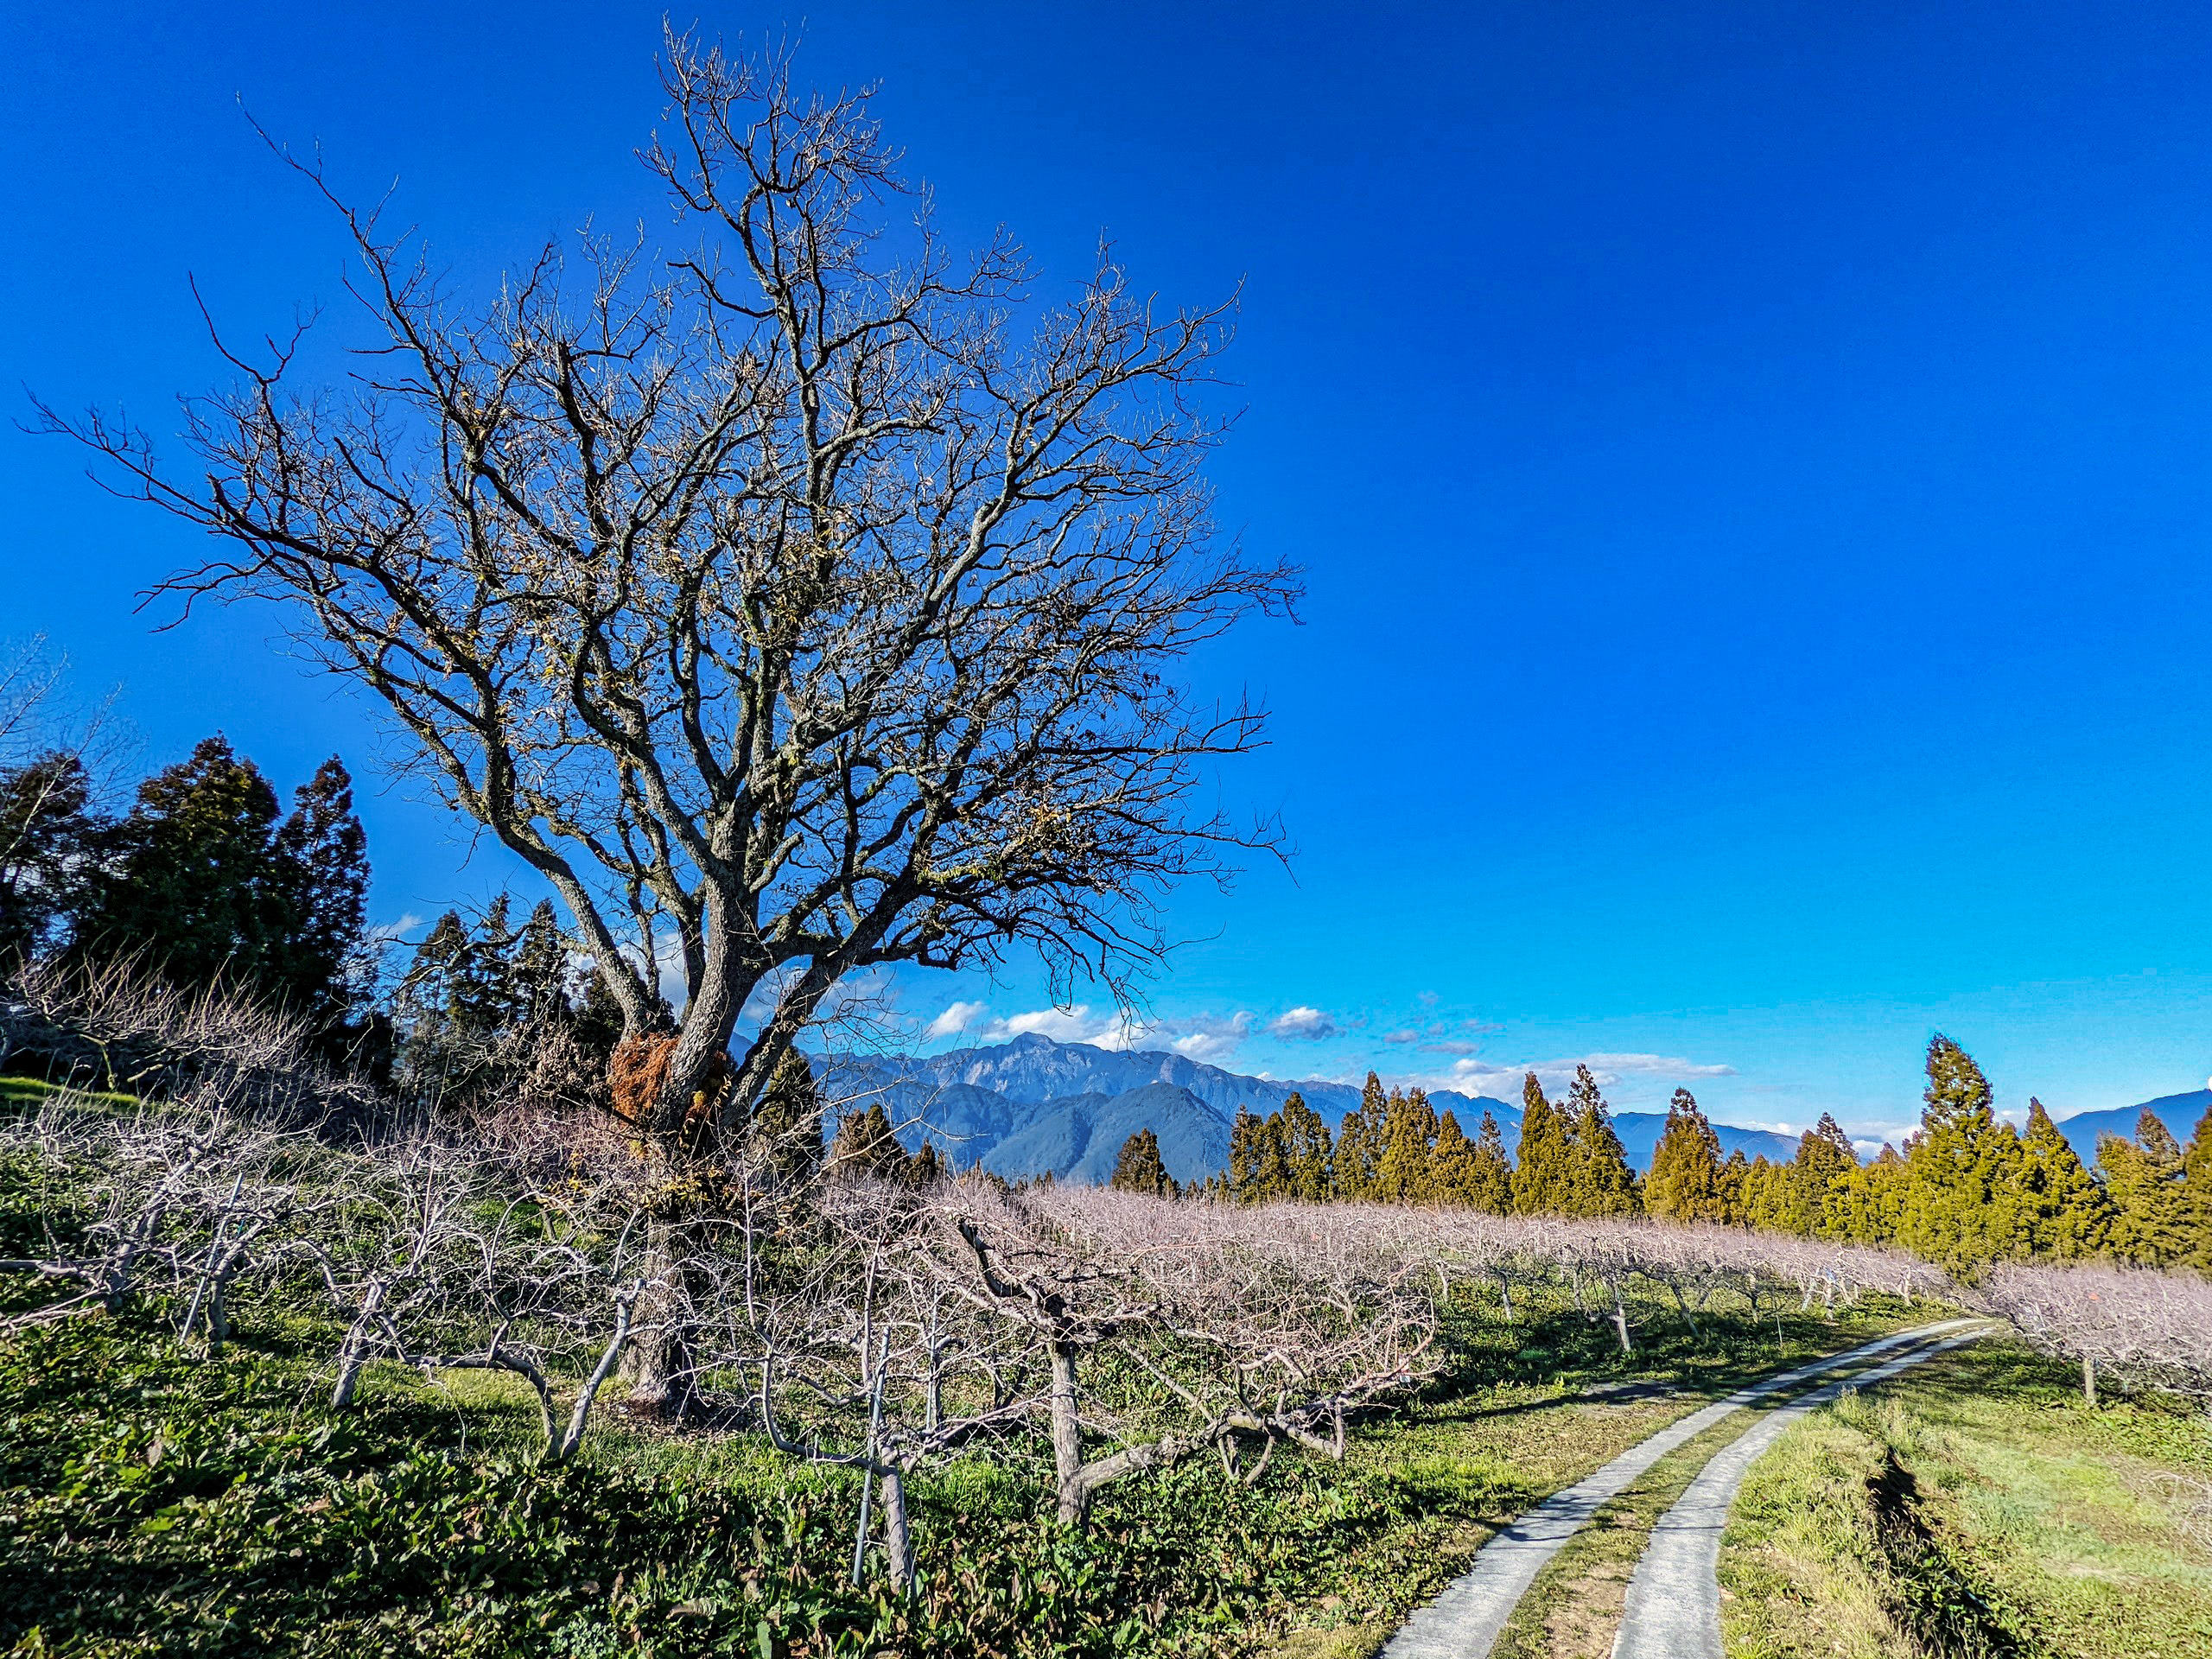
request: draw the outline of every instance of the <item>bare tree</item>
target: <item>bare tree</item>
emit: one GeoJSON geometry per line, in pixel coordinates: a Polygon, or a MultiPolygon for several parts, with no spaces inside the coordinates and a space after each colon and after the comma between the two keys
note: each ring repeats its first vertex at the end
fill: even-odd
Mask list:
{"type": "Polygon", "coordinates": [[[474,313],[449,298],[411,238],[343,204],[318,163],[294,163],[339,211],[359,252],[373,338],[350,390],[298,389],[293,346],[230,358],[238,385],[186,406],[200,482],[157,464],[149,436],[102,415],[44,417],[113,461],[115,485],[206,528],[231,550],[166,584],[171,594],[283,601],[320,660],[384,700],[434,785],[556,887],[633,1030],[652,1022],[659,963],[672,937],[689,1001],[652,1128],[666,1143],[710,1083],[749,997],[774,995],[724,1109],[741,1115],[839,976],[880,963],[963,965],[1033,947],[1058,970],[1121,982],[1162,949],[1156,902],[1164,886],[1273,837],[1195,806],[1211,763],[1259,741],[1254,709],[1199,710],[1172,678],[1178,660],[1252,610],[1287,606],[1294,579],[1216,546],[1201,465],[1221,431],[1195,401],[1226,333],[1224,308],[1160,315],[1107,257],[1074,295],[1018,328],[1030,273],[1005,234],[965,262],[948,251],[858,94],[803,98],[781,62],[745,63],[671,35],[664,67],[669,126],[645,156],[695,239],[664,254],[587,234],[571,253],[554,245],[474,313]]]}
{"type": "Polygon", "coordinates": [[[1973,1300],[1984,1310],[2005,1317],[2037,1346],[2080,1361],[2085,1400],[2096,1404],[2100,1372],[2126,1381],[2165,1387],[2202,1402],[2212,1401],[2212,1284],[2194,1274],[2129,1268],[1999,1263],[1988,1269],[1974,1287],[1973,1300]]]}

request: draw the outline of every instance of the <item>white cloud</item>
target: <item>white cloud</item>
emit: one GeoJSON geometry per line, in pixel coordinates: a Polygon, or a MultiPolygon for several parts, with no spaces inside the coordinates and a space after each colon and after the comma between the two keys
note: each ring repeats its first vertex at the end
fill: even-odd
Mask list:
{"type": "Polygon", "coordinates": [[[1087,1044],[1117,1052],[1161,1046],[1192,1058],[1213,1063],[1230,1058],[1254,1028],[1255,1016],[1243,1010],[1225,1018],[1205,1014],[1174,1020],[1148,1021],[1123,1010],[1094,1010],[1088,1003],[1025,1011],[1004,1016],[993,1015],[982,1001],[954,1001],[925,1028],[925,1039],[934,1041],[957,1037],[983,1044],[999,1044],[1023,1035],[1039,1034],[1058,1042],[1087,1044]]]}
{"type": "Polygon", "coordinates": [[[961,1034],[982,1015],[988,1012],[988,1005],[981,1001],[956,1001],[944,1008],[927,1027],[925,1033],[925,1040],[936,1040],[961,1034]]]}
{"type": "Polygon", "coordinates": [[[1286,1039],[1323,1040],[1338,1034],[1338,1027],[1329,1014],[1315,1007],[1302,1005],[1288,1009],[1268,1023],[1267,1029],[1271,1035],[1286,1039]]]}
{"type": "MultiPolygon", "coordinates": [[[[1592,1053],[1580,1058],[1595,1074],[1646,1075],[1670,1077],[1713,1077],[1736,1075],[1734,1067],[1723,1064],[1698,1064],[1684,1058],[1645,1053],[1592,1053]]],[[[1575,1062],[1560,1062],[1571,1067],[1575,1062]]]]}
{"type": "Polygon", "coordinates": [[[1422,1034],[1418,1030],[1405,1029],[1381,1033],[1384,1043],[1394,1046],[1402,1046],[1418,1041],[1422,1034]]]}
{"type": "MultiPolygon", "coordinates": [[[[1432,1079],[1432,1085],[1516,1097],[1523,1076],[1532,1071],[1554,1094],[1573,1078],[1579,1066],[1587,1065],[1600,1087],[1609,1087],[1630,1078],[1703,1078],[1736,1075],[1732,1066],[1652,1054],[1595,1053],[1536,1062],[1502,1063],[1465,1053],[1454,1059],[1447,1073],[1432,1079]]],[[[1454,1052],[1468,1045],[1438,1043],[1425,1046],[1445,1052],[1454,1052]]]]}

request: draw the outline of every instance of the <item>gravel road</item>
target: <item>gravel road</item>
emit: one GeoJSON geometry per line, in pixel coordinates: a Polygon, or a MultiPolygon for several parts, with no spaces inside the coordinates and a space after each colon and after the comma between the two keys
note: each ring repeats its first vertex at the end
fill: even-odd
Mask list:
{"type": "Polygon", "coordinates": [[[1720,1625],[1720,1594],[1717,1572],[1722,1535],[1731,1506],[1752,1465],[1795,1421],[1850,1389],[1878,1382],[1987,1333],[1986,1325],[1896,1358],[1855,1376],[1827,1384],[1771,1413],[1710,1460],[1673,1508],[1657,1522],[1627,1590],[1623,1622],[1613,1649],[1614,1659],[1725,1659],[1720,1625]]]}
{"type": "Polygon", "coordinates": [[[1382,1650],[1382,1659],[1484,1659],[1518,1602],[1543,1565],[1608,1501],[1661,1459],[1727,1415],[1802,1381],[1936,1338],[1977,1321],[1961,1319],[1901,1332],[1771,1377],[1690,1414],[1640,1443],[1580,1482],[1552,1496],[1494,1536],[1480,1549],[1470,1571],[1417,1613],[1395,1635],[1382,1650]]]}

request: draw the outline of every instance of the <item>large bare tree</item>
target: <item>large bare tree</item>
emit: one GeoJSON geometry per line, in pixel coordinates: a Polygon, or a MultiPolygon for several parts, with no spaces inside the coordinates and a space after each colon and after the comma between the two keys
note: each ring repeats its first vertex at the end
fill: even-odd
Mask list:
{"type": "Polygon", "coordinates": [[[1271,839],[1200,804],[1211,761],[1260,741],[1252,707],[1199,708],[1175,677],[1178,660],[1250,611],[1288,605],[1293,574],[1250,563],[1216,537],[1202,466],[1222,429],[1198,400],[1225,334],[1226,308],[1161,314],[1109,258],[1060,303],[1035,302],[1020,249],[1003,232],[971,258],[950,253],[869,114],[868,93],[803,98],[781,60],[749,62],[671,36],[664,130],[643,156],[670,192],[679,225],[672,252],[589,234],[546,251],[479,308],[455,301],[413,240],[344,203],[318,162],[293,162],[342,216],[362,262],[353,289],[375,327],[349,385],[301,386],[296,340],[257,358],[226,350],[237,383],[185,406],[195,478],[157,461],[147,435],[112,416],[46,416],[115,462],[117,486],[207,528],[226,551],[165,584],[171,594],[285,601],[320,660],[384,700],[423,775],[557,889],[634,1031],[653,1024],[661,963],[679,957],[686,1004],[652,1129],[668,1141],[720,1066],[748,1001],[763,1014],[722,1109],[742,1113],[840,976],[880,963],[962,966],[1033,948],[1059,973],[1123,983],[1162,947],[1158,904],[1167,886],[1271,839]]]}

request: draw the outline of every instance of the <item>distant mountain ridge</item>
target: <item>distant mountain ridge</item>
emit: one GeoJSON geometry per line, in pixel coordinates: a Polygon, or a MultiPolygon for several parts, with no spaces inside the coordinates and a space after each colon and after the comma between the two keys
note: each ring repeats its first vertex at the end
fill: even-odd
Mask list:
{"type": "MultiPolygon", "coordinates": [[[[1005,1043],[920,1057],[830,1056],[817,1063],[831,1103],[880,1101],[910,1150],[928,1138],[961,1169],[978,1166],[1011,1180],[1051,1173],[1057,1179],[1097,1182],[1109,1179],[1122,1144],[1130,1134],[1149,1128],[1157,1135],[1166,1169],[1179,1180],[1200,1179],[1226,1166],[1230,1129],[1240,1106],[1264,1116],[1295,1092],[1336,1128],[1361,1102],[1358,1086],[1322,1080],[1289,1081],[1248,1077],[1173,1052],[1109,1050],[1027,1033],[1005,1043]]],[[[1495,1115],[1510,1148],[1518,1141],[1520,1107],[1493,1097],[1437,1090],[1428,1096],[1440,1115],[1450,1110],[1471,1137],[1485,1109],[1495,1115]]],[[[1714,1124],[1723,1151],[1785,1160],[1796,1152],[1796,1139],[1771,1132],[1714,1124]]],[[[1615,1123],[1632,1166],[1646,1169],[1665,1121],[1663,1113],[1616,1113],[1615,1123]]]]}
{"type": "Polygon", "coordinates": [[[2099,1137],[2107,1133],[2133,1140],[2141,1113],[2150,1110],[2185,1147],[2206,1111],[2212,1109],[2212,1089],[2202,1089],[2150,1100],[2133,1106],[2083,1112],[2057,1121],[2056,1125],[2085,1163],[2094,1164],[2099,1137]]]}

